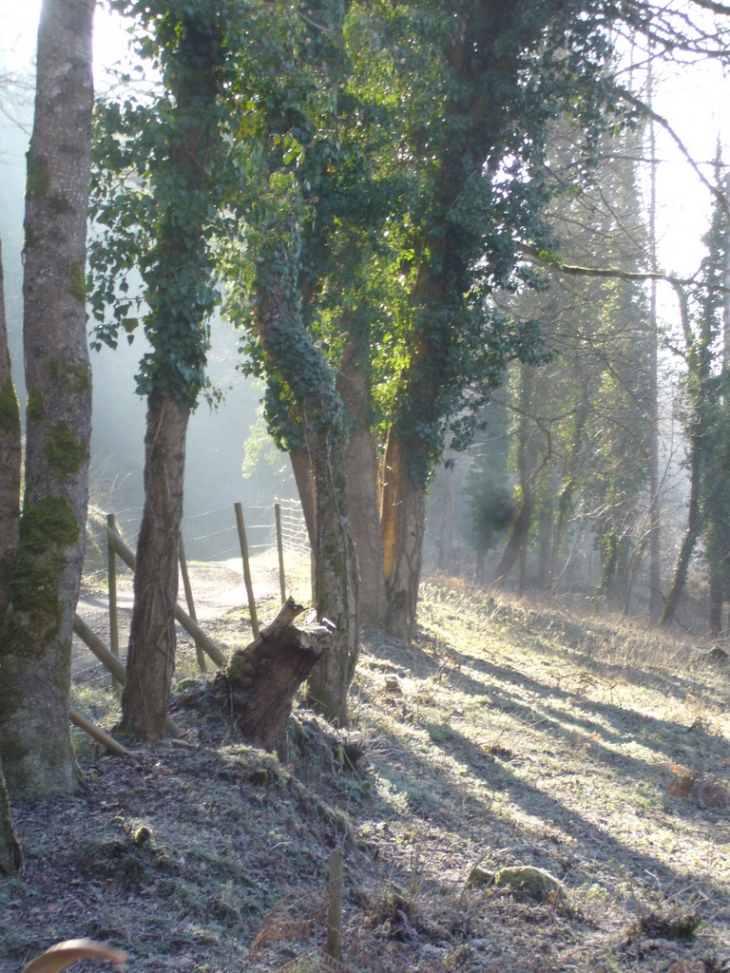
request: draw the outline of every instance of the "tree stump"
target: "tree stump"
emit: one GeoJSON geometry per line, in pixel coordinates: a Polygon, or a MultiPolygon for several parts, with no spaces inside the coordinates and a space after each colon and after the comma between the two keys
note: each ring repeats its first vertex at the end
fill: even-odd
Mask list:
{"type": "Polygon", "coordinates": [[[214,691],[225,692],[227,705],[244,737],[252,743],[270,752],[276,750],[281,760],[286,758],[286,728],[295,693],[317,663],[332,646],[332,632],[323,624],[303,630],[293,626],[294,619],[305,610],[289,597],[277,616],[249,646],[234,653],[225,671],[216,677],[214,691]]]}

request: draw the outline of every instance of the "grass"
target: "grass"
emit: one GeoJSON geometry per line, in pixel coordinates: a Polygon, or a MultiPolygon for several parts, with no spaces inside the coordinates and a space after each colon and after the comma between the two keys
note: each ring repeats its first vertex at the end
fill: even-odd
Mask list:
{"type": "MultiPolygon", "coordinates": [[[[345,849],[344,947],[347,970],[377,973],[464,971],[730,971],[730,758],[729,671],[708,667],[699,648],[607,619],[504,598],[490,601],[483,592],[441,579],[423,584],[417,639],[409,646],[369,632],[352,689],[350,735],[366,752],[355,774],[334,757],[339,736],[301,709],[286,765],[243,744],[223,715],[180,709],[173,716],[185,729],[182,744],[139,748],[130,761],[111,758],[80,735],[76,739],[90,787],[82,796],[15,808],[28,863],[24,876],[0,885],[0,937],[7,945],[0,973],[18,970],[22,960],[57,939],[91,934],[128,950],[131,970],[172,968],[195,973],[321,969],[323,896],[331,847],[341,841],[345,849]],[[560,880],[566,896],[544,901],[489,881],[502,867],[537,866],[560,880]],[[263,929],[265,946],[249,957],[248,950],[263,929]],[[483,884],[467,883],[476,866],[487,876],[483,884]]],[[[74,687],[74,704],[108,728],[119,712],[101,671],[82,672],[74,687]]],[[[227,652],[249,640],[242,608],[206,626],[227,652]]],[[[193,645],[182,640],[176,677],[181,688],[199,680],[193,645]]],[[[276,586],[264,599],[264,616],[279,607],[276,586]]],[[[306,589],[309,566],[300,563],[296,584],[306,589]]],[[[254,580],[270,566],[254,565],[254,580]]]]}

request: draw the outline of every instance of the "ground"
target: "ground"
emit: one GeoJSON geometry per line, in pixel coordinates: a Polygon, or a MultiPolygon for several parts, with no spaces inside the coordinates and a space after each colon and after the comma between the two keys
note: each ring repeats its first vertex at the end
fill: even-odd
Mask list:
{"type": "MultiPolygon", "coordinates": [[[[0,973],[9,973],[56,941],[87,935],[127,950],[130,970],[176,970],[201,973],[321,970],[330,854],[337,843],[344,847],[344,968],[355,973],[430,973],[434,971],[670,971],[674,973],[718,973],[730,970],[730,669],[709,664],[703,649],[609,620],[503,598],[440,577],[424,584],[417,637],[410,647],[367,630],[351,698],[352,728],[339,736],[304,710],[295,710],[285,762],[248,747],[214,705],[194,701],[202,681],[190,640],[182,638],[174,718],[183,735],[154,748],[140,745],[129,758],[114,758],[74,730],[88,788],[76,797],[16,804],[13,810],[27,860],[24,875],[0,883],[0,973]],[[516,865],[540,867],[561,883],[543,896],[499,882],[499,869],[516,865]]],[[[250,638],[240,599],[202,597],[205,577],[214,590],[232,568],[191,567],[205,629],[228,652],[250,638]]],[[[73,705],[109,729],[118,712],[103,669],[78,656],[73,705]]],[[[253,570],[264,619],[278,609],[278,586],[271,564],[261,562],[253,570]]]]}

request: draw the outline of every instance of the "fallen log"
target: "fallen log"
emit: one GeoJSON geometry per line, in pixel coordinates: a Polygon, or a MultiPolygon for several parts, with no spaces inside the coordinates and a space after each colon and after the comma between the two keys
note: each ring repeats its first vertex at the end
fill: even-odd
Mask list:
{"type": "Polygon", "coordinates": [[[225,695],[225,707],[233,716],[245,739],[270,752],[276,750],[281,760],[286,756],[286,728],[296,691],[318,662],[332,646],[331,630],[323,624],[300,630],[292,623],[305,609],[289,597],[275,619],[261,631],[258,637],[244,649],[237,650],[230,659],[224,671],[218,673],[213,685],[213,693],[225,695]]]}

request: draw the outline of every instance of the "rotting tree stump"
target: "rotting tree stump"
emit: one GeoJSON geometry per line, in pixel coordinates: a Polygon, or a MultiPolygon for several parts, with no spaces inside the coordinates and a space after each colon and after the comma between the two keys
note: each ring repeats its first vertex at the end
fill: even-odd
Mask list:
{"type": "Polygon", "coordinates": [[[323,624],[302,630],[293,625],[293,620],[305,610],[289,597],[273,622],[261,630],[259,637],[246,647],[235,652],[224,671],[217,675],[213,687],[215,694],[225,696],[226,706],[245,739],[270,752],[276,750],[281,760],[286,757],[286,728],[296,691],[322,657],[329,651],[332,645],[332,632],[323,624]]]}

